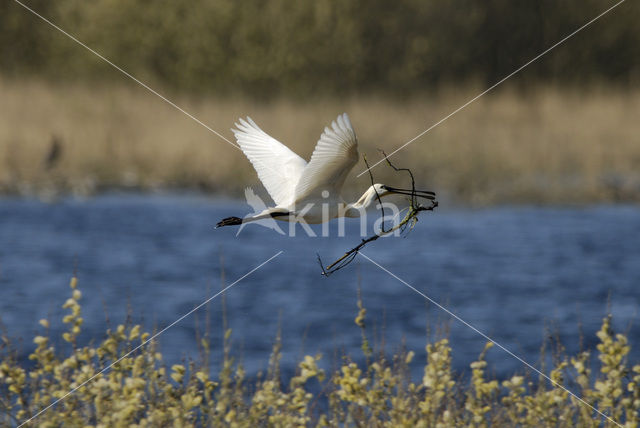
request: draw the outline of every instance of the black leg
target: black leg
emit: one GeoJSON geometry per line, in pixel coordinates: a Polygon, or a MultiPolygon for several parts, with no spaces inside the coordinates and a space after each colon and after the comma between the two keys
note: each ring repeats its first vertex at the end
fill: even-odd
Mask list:
{"type": "Polygon", "coordinates": [[[229,217],[224,219],[217,223],[216,228],[227,226],[238,225],[242,224],[243,220],[242,218],[236,217],[229,217]]]}

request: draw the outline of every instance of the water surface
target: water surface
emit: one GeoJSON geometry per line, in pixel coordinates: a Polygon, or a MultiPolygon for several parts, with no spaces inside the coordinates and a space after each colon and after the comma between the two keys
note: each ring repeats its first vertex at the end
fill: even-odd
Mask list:
{"type": "MultiPolygon", "coordinates": [[[[361,285],[372,341],[392,352],[404,343],[416,353],[414,376],[421,376],[425,342],[442,336],[444,325],[452,343],[455,368],[462,372],[481,351],[486,340],[362,257],[357,262],[328,278],[321,277],[316,254],[330,261],[359,242],[358,225],[350,221],[346,238],[308,238],[301,229],[293,239],[251,224],[236,238],[234,228],[214,230],[213,225],[223,217],[251,212],[245,203],[197,196],[108,195],[86,200],[66,199],[52,205],[25,199],[0,199],[0,316],[11,338],[23,340],[22,357],[32,349],[31,338],[41,330],[37,321],[46,316],[52,318],[52,335],[62,332],[60,321],[71,275],[77,268],[85,324],[81,342],[102,340],[106,326],[124,322],[129,314],[148,329],[162,328],[282,249],[282,254],[226,292],[226,312],[236,352],[251,376],[264,369],[277,331],[282,330],[284,370],[289,373],[302,354],[322,352],[326,368],[339,359],[341,351],[360,358],[360,330],[355,326],[357,284],[361,285]]],[[[583,346],[595,348],[597,331],[609,307],[614,316],[614,327],[629,334],[635,363],[640,355],[640,327],[636,319],[640,297],[640,208],[635,206],[598,206],[579,208],[501,207],[476,210],[448,210],[444,208],[423,215],[415,230],[405,238],[384,238],[364,248],[366,254],[408,283],[534,365],[539,364],[541,345],[548,334],[558,337],[571,354],[583,346]]],[[[217,299],[158,338],[167,363],[198,357],[196,334],[205,332],[207,323],[212,337],[214,370],[219,362],[222,328],[222,298],[217,299]]],[[[496,348],[489,353],[490,371],[501,377],[524,371],[523,364],[496,348]]]]}

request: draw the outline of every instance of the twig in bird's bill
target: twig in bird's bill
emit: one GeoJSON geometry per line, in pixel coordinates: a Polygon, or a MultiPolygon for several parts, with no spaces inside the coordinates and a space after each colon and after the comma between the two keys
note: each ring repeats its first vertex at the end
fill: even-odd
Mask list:
{"type": "MultiPolygon", "coordinates": [[[[349,250],[341,257],[329,265],[325,268],[323,262],[318,254],[318,258],[322,271],[322,276],[328,276],[350,264],[355,258],[360,250],[367,244],[376,240],[399,229],[401,233],[412,230],[418,220],[418,214],[423,211],[432,211],[439,205],[435,197],[435,193],[433,193],[434,198],[430,200],[430,205],[424,206],[418,202],[418,195],[416,191],[414,175],[409,168],[399,168],[393,165],[384,151],[381,151],[388,165],[397,172],[406,171],[409,175],[411,179],[411,192],[409,200],[410,204],[403,220],[393,227],[386,229],[384,218],[385,220],[384,208],[377,190],[374,188],[378,202],[381,208],[382,222],[380,226],[380,230],[373,235],[361,241],[357,246],[349,250]]],[[[364,159],[373,187],[374,179],[365,155],[364,159]]]]}

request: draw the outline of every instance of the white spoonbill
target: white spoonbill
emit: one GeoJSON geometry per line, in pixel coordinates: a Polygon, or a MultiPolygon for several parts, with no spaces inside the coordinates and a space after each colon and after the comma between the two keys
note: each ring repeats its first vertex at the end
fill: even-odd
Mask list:
{"type": "MultiPolygon", "coordinates": [[[[216,227],[238,225],[271,217],[282,221],[295,221],[302,220],[307,223],[322,223],[338,217],[359,217],[361,212],[376,202],[377,198],[393,194],[412,195],[411,190],[393,188],[383,184],[373,184],[356,202],[346,203],[339,194],[348,174],[357,163],[359,158],[356,136],[348,116],[345,112],[332,122],[331,128],[326,126],[308,163],[284,145],[264,132],[251,118],[241,119],[235,125],[237,129],[232,129],[240,147],[254,167],[264,186],[275,203],[274,207],[268,208],[260,213],[243,218],[231,217],[221,220],[216,227]]],[[[415,195],[433,200],[435,193],[427,191],[416,191],[415,195]]]]}

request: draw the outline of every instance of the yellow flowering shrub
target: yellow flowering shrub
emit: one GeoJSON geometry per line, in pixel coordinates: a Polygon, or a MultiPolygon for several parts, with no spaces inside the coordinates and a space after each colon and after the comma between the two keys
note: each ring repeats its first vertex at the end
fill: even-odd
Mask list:
{"type": "MultiPolygon", "coordinates": [[[[356,324],[362,331],[364,363],[359,364],[350,356],[344,356],[344,363],[327,377],[319,364],[321,356],[304,356],[288,385],[282,382],[280,372],[280,336],[275,340],[266,377],[247,382],[242,365],[235,363],[230,351],[230,329],[225,334],[222,366],[217,376],[210,375],[207,363],[165,366],[151,336],[138,325],[119,325],[113,330],[107,330],[104,341],[91,346],[78,346],[77,339],[83,324],[80,291],[75,277],[70,281],[71,297],[62,305],[67,311],[62,321],[67,326],[61,338],[69,343],[67,352],[55,348],[48,332],[49,320],[39,320],[44,332],[33,338],[32,365],[21,364],[8,338],[2,335],[0,345],[0,426],[16,426],[24,422],[26,426],[51,427],[71,426],[94,427],[222,426],[237,427],[271,426],[276,427],[302,427],[313,426],[434,427],[545,426],[566,427],[623,426],[627,428],[638,427],[640,404],[640,364],[628,366],[630,346],[625,335],[614,333],[609,315],[597,333],[599,343],[594,355],[599,363],[599,372],[591,373],[591,352],[585,351],[575,356],[559,358],[549,373],[552,383],[541,377],[534,383],[531,373],[517,374],[501,382],[487,377],[485,356],[492,346],[489,342],[476,360],[470,363],[471,375],[468,381],[454,373],[451,366],[452,350],[446,338],[426,345],[427,358],[420,381],[415,383],[410,374],[415,352],[403,350],[389,357],[370,348],[366,332],[366,311],[359,295],[356,324]],[[581,397],[581,401],[556,385],[566,386],[581,397]],[[613,420],[606,419],[584,403],[588,403],[613,420]]],[[[207,338],[201,342],[208,353],[207,338]]]]}

